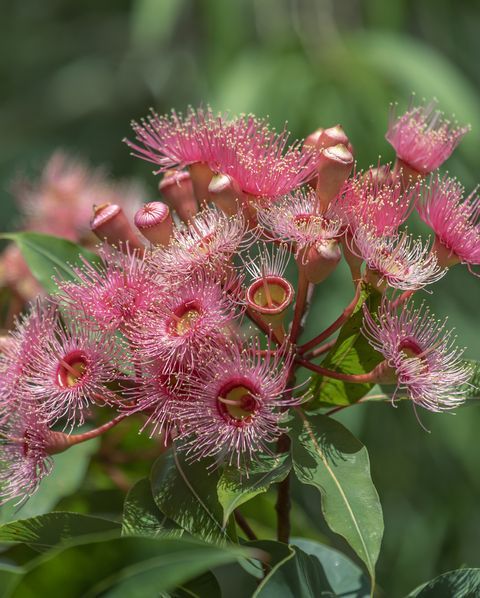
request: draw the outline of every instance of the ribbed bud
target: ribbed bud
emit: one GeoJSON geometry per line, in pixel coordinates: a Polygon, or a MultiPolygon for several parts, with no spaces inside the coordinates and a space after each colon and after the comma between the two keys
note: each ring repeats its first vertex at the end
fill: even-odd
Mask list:
{"type": "Polygon", "coordinates": [[[136,213],[134,219],[135,225],[142,235],[152,243],[156,245],[168,245],[173,231],[173,222],[170,214],[170,210],[168,206],[161,202],[149,202],[141,207],[136,213]]]}
{"type": "Polygon", "coordinates": [[[328,208],[329,203],[336,197],[345,181],[348,177],[353,166],[354,159],[352,154],[343,143],[324,149],[320,157],[318,169],[317,184],[317,192],[320,202],[321,210],[324,211],[328,208]]]}
{"type": "Polygon", "coordinates": [[[187,222],[193,218],[198,211],[198,203],[195,198],[191,178],[189,173],[185,171],[170,170],[166,172],[163,178],[159,184],[159,190],[168,205],[171,209],[175,210],[181,220],[187,222]]]}
{"type": "Polygon", "coordinates": [[[193,187],[193,192],[199,204],[209,201],[209,197],[208,186],[214,174],[207,164],[198,162],[189,166],[189,170],[193,187]]]}
{"type": "Polygon", "coordinates": [[[261,316],[263,320],[275,328],[282,323],[287,309],[293,301],[294,293],[293,287],[289,281],[282,277],[271,275],[267,275],[254,281],[248,288],[246,294],[247,303],[250,308],[261,316]]]}
{"type": "Polygon", "coordinates": [[[307,248],[296,257],[297,264],[299,268],[303,269],[305,276],[310,283],[317,284],[326,279],[336,268],[341,258],[341,252],[338,242],[334,240],[330,240],[316,246],[307,248]]]}
{"type": "Polygon", "coordinates": [[[242,204],[242,191],[236,190],[232,179],[227,175],[219,174],[213,176],[209,184],[208,189],[211,200],[214,204],[228,216],[232,216],[238,213],[238,211],[242,204]]]}
{"type": "Polygon", "coordinates": [[[94,206],[94,215],[91,224],[91,231],[102,241],[106,240],[111,245],[119,247],[125,247],[127,242],[131,249],[143,249],[144,247],[140,242],[135,233],[122,208],[116,204],[106,203],[98,206],[94,206]]]}
{"type": "Polygon", "coordinates": [[[341,125],[337,125],[323,130],[318,139],[316,147],[319,149],[324,149],[335,146],[340,144],[346,146],[349,151],[353,154],[353,148],[350,142],[348,137],[345,133],[341,125]]]}

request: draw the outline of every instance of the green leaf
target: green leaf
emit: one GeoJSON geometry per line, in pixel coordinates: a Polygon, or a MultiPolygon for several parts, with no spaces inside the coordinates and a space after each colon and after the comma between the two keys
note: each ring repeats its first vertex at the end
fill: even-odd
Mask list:
{"type": "Polygon", "coordinates": [[[154,536],[164,532],[172,532],[176,527],[175,535],[182,535],[182,530],[171,521],[160,511],[155,502],[152,493],[151,485],[149,479],[145,478],[139,481],[130,489],[125,500],[122,525],[122,535],[145,535],[154,536]]]}
{"type": "Polygon", "coordinates": [[[20,578],[20,576],[24,573],[24,569],[18,567],[12,566],[5,564],[0,564],[0,598],[8,598],[10,595],[13,588],[20,578]]]}
{"type": "Polygon", "coordinates": [[[375,579],[375,566],[379,553],[383,532],[383,518],[379,497],[371,479],[368,453],[365,447],[347,430],[338,422],[326,416],[316,415],[307,417],[301,412],[292,426],[292,454],[294,469],[299,480],[318,489],[322,497],[322,511],[327,523],[332,530],[345,538],[358,555],[365,563],[372,579],[375,579]]]}
{"type": "Polygon", "coordinates": [[[53,509],[60,499],[73,493],[80,487],[85,475],[92,455],[97,451],[99,444],[98,438],[73,446],[64,452],[54,456],[54,467],[52,473],[41,482],[41,486],[34,496],[19,508],[11,503],[0,508],[0,523],[20,519],[32,517],[43,514],[53,509]]]}
{"type": "Polygon", "coordinates": [[[271,484],[280,482],[285,479],[291,468],[291,460],[289,454],[285,453],[280,455],[272,456],[264,455],[257,461],[251,464],[248,476],[244,472],[237,468],[233,467],[226,467],[220,477],[217,487],[218,499],[223,508],[223,525],[225,525],[234,510],[257,495],[266,492],[271,484]]]}
{"type": "Polygon", "coordinates": [[[480,568],[466,568],[447,572],[420,586],[411,592],[407,598],[472,598],[480,595],[480,568]]]}
{"type": "Polygon", "coordinates": [[[170,593],[171,598],[221,598],[222,596],[221,589],[216,578],[212,573],[208,571],[195,579],[180,586],[170,593]]]}
{"type": "Polygon", "coordinates": [[[133,537],[101,538],[50,552],[38,559],[22,578],[11,594],[13,598],[36,598],[40,596],[58,596],[60,591],[64,598],[80,596],[92,598],[98,596],[120,596],[124,598],[150,596],[158,596],[160,592],[169,590],[188,581],[213,567],[233,561],[240,557],[253,557],[259,555],[250,549],[238,547],[220,547],[204,544],[197,541],[184,539],[133,537]]]}
{"type": "Polygon", "coordinates": [[[0,239],[7,239],[16,242],[31,272],[47,292],[53,293],[58,290],[53,278],[55,276],[68,280],[74,280],[76,276],[72,266],[81,266],[83,262],[79,257],[82,256],[91,263],[100,263],[100,259],[97,255],[66,239],[35,232],[0,233],[0,239]]]}
{"type": "Polygon", "coordinates": [[[343,598],[368,598],[370,595],[370,583],[360,568],[342,553],[330,547],[311,540],[300,538],[295,538],[291,540],[294,546],[299,548],[305,553],[319,560],[323,568],[334,593],[343,598]]]}
{"type": "Polygon", "coordinates": [[[160,511],[188,532],[207,541],[216,542],[222,542],[235,539],[235,530],[233,524],[226,528],[223,524],[223,510],[217,496],[217,487],[220,476],[219,469],[210,471],[206,468],[211,464],[207,459],[191,463],[187,463],[184,456],[173,451],[161,455],[154,464],[151,475],[152,490],[155,502],[160,511]]]}
{"type": "Polygon", "coordinates": [[[69,539],[106,532],[120,532],[121,527],[119,523],[97,517],[65,512],[54,512],[36,517],[7,523],[0,526],[0,543],[26,543],[40,550],[48,549],[69,539]]]}
{"type": "Polygon", "coordinates": [[[271,569],[264,578],[253,595],[253,598],[295,598],[299,597],[306,598],[318,598],[322,596],[334,598],[334,594],[321,563],[315,556],[308,555],[299,548],[271,541],[254,543],[272,555],[271,569]]]}
{"type": "MultiPolygon", "coordinates": [[[[351,374],[360,374],[370,371],[383,360],[383,356],[373,349],[361,332],[363,320],[363,311],[362,306],[365,302],[371,312],[376,312],[381,300],[381,295],[370,286],[364,285],[355,311],[341,329],[336,342],[320,365],[334,371],[351,374]]],[[[348,383],[313,373],[309,391],[313,397],[308,404],[308,409],[316,409],[323,405],[346,405],[354,403],[366,394],[372,388],[373,384],[366,384],[348,383]]]]}

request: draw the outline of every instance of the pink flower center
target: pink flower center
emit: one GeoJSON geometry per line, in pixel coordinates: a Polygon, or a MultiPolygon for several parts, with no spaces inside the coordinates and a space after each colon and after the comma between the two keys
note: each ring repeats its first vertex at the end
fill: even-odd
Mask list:
{"type": "Polygon", "coordinates": [[[414,339],[407,338],[402,340],[399,346],[399,351],[407,358],[416,358],[421,365],[421,371],[424,372],[428,371],[428,363],[424,355],[424,351],[414,339]]]}
{"type": "Polygon", "coordinates": [[[287,280],[277,276],[264,276],[251,284],[247,291],[247,299],[252,307],[262,313],[279,313],[286,309],[293,299],[293,288],[287,280]]]}
{"type": "Polygon", "coordinates": [[[242,384],[226,385],[219,393],[217,397],[217,408],[224,419],[236,425],[241,425],[250,421],[258,406],[257,400],[253,395],[253,390],[242,384]]]}
{"type": "Polygon", "coordinates": [[[82,351],[78,350],[72,352],[61,359],[57,369],[56,377],[58,385],[63,388],[69,388],[75,386],[83,377],[86,371],[88,362],[85,355],[82,351]]]}

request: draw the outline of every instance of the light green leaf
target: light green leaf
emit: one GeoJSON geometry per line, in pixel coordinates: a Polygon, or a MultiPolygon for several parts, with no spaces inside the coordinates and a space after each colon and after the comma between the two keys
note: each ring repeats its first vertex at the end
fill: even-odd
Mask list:
{"type": "Polygon", "coordinates": [[[480,568],[466,568],[447,572],[420,586],[411,592],[407,598],[472,598],[480,595],[480,568]]]}
{"type": "Polygon", "coordinates": [[[153,498],[150,480],[145,477],[135,484],[129,491],[125,500],[122,525],[122,535],[142,535],[155,536],[161,533],[174,533],[177,537],[182,535],[183,531],[159,510],[153,498]]]}
{"type": "Polygon", "coordinates": [[[40,550],[44,550],[73,538],[107,532],[120,532],[121,527],[119,523],[96,517],[74,513],[62,512],[53,512],[41,516],[10,522],[0,526],[0,543],[26,543],[40,550]]]}
{"type": "Polygon", "coordinates": [[[151,475],[151,483],[154,500],[160,511],[188,532],[210,542],[223,542],[236,539],[234,525],[230,525],[226,529],[223,523],[223,510],[217,496],[217,486],[220,476],[219,470],[208,471],[207,467],[211,464],[207,459],[191,463],[187,463],[184,456],[175,452],[169,452],[161,455],[154,464],[151,475]]]}
{"type": "MultiPolygon", "coordinates": [[[[383,356],[372,348],[361,332],[363,320],[363,311],[362,306],[365,301],[371,312],[375,312],[381,300],[381,295],[370,286],[363,287],[357,306],[353,314],[341,329],[335,344],[321,363],[322,367],[339,372],[353,374],[360,374],[370,371],[383,360],[383,356]]],[[[310,389],[313,398],[308,403],[307,409],[315,409],[323,405],[346,405],[354,403],[366,394],[372,388],[372,384],[363,384],[349,383],[323,376],[313,374],[310,389]]]]}
{"type": "Polygon", "coordinates": [[[236,546],[227,548],[204,544],[197,541],[184,539],[133,537],[101,538],[67,547],[61,550],[54,550],[37,560],[16,586],[11,596],[15,598],[36,598],[40,596],[57,596],[60,591],[65,598],[76,596],[88,597],[105,596],[121,596],[122,598],[156,596],[188,581],[215,566],[234,561],[240,557],[250,557],[259,556],[253,550],[236,546]]]}
{"type": "Polygon", "coordinates": [[[58,290],[53,278],[55,276],[68,280],[74,280],[76,276],[72,266],[79,266],[83,263],[79,256],[83,256],[89,263],[100,263],[100,259],[97,255],[66,239],[35,232],[0,233],[0,239],[7,239],[16,242],[31,272],[47,292],[54,293],[58,290]]]}
{"type": "Polygon", "coordinates": [[[300,413],[293,425],[291,436],[292,440],[292,454],[294,469],[299,480],[318,489],[322,497],[322,511],[327,523],[332,530],[345,538],[358,555],[365,563],[373,582],[375,577],[375,564],[379,554],[383,531],[383,518],[379,497],[371,479],[369,459],[366,448],[347,430],[338,422],[326,416],[316,415],[307,418],[304,413],[300,413]]]}
{"type": "Polygon", "coordinates": [[[64,452],[54,456],[54,467],[52,473],[42,480],[40,487],[36,494],[19,508],[15,506],[12,502],[0,508],[0,523],[20,519],[28,518],[43,514],[53,509],[60,499],[73,493],[80,487],[86,473],[92,455],[98,450],[99,439],[93,439],[74,446],[64,452]]]}
{"type": "Polygon", "coordinates": [[[259,460],[252,463],[249,469],[248,478],[244,472],[234,467],[226,467],[220,477],[217,487],[218,499],[222,506],[224,511],[223,522],[224,526],[235,509],[259,494],[267,491],[271,484],[281,482],[288,474],[291,468],[291,460],[289,454],[286,453],[274,456],[263,455],[259,460]]]}

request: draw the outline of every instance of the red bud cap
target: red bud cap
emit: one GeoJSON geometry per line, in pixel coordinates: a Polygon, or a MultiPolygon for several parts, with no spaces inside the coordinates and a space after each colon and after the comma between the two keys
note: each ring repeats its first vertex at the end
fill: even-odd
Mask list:
{"type": "Polygon", "coordinates": [[[319,141],[324,131],[324,129],[322,128],[318,128],[306,137],[304,141],[303,146],[317,148],[318,144],[319,141]]]}
{"type": "Polygon", "coordinates": [[[123,247],[128,243],[131,249],[144,249],[144,247],[140,242],[135,233],[122,208],[116,204],[106,203],[98,206],[94,206],[94,216],[91,222],[91,229],[96,236],[102,241],[106,240],[111,245],[123,247]]]}
{"type": "Polygon", "coordinates": [[[153,244],[158,245],[168,245],[173,231],[173,222],[171,216],[169,207],[165,204],[161,202],[149,202],[141,207],[136,213],[134,219],[134,223],[141,234],[153,244]]]}
{"type": "Polygon", "coordinates": [[[209,201],[209,197],[208,186],[214,174],[207,164],[203,163],[196,163],[189,166],[189,170],[192,182],[194,195],[196,198],[199,204],[209,201]]]}
{"type": "Polygon", "coordinates": [[[351,171],[353,166],[354,160],[352,153],[342,143],[323,150],[319,160],[317,184],[317,192],[320,202],[321,210],[325,211],[332,200],[336,197],[351,171]]]}
{"type": "Polygon", "coordinates": [[[268,275],[254,281],[248,288],[246,294],[247,305],[261,316],[264,321],[276,328],[283,320],[287,309],[292,302],[294,295],[294,291],[293,287],[289,281],[282,277],[273,275],[268,275]]]}
{"type": "Polygon", "coordinates": [[[301,252],[296,258],[298,267],[303,269],[306,278],[310,283],[317,284],[325,280],[336,268],[341,258],[341,251],[338,242],[334,240],[330,240],[308,248],[301,252]]]}
{"type": "Polygon", "coordinates": [[[343,129],[341,125],[338,125],[325,129],[320,136],[317,145],[318,149],[331,147],[335,145],[342,144],[346,146],[349,144],[349,140],[343,129]]]}
{"type": "Polygon", "coordinates": [[[208,187],[208,192],[213,203],[228,216],[232,216],[238,213],[239,207],[241,206],[243,194],[240,190],[236,190],[233,181],[228,175],[219,174],[213,176],[208,187]]]}
{"type": "Polygon", "coordinates": [[[190,174],[185,171],[170,170],[166,172],[159,185],[159,189],[165,201],[171,209],[175,210],[181,220],[187,222],[193,218],[198,211],[198,204],[195,198],[190,174]]]}

